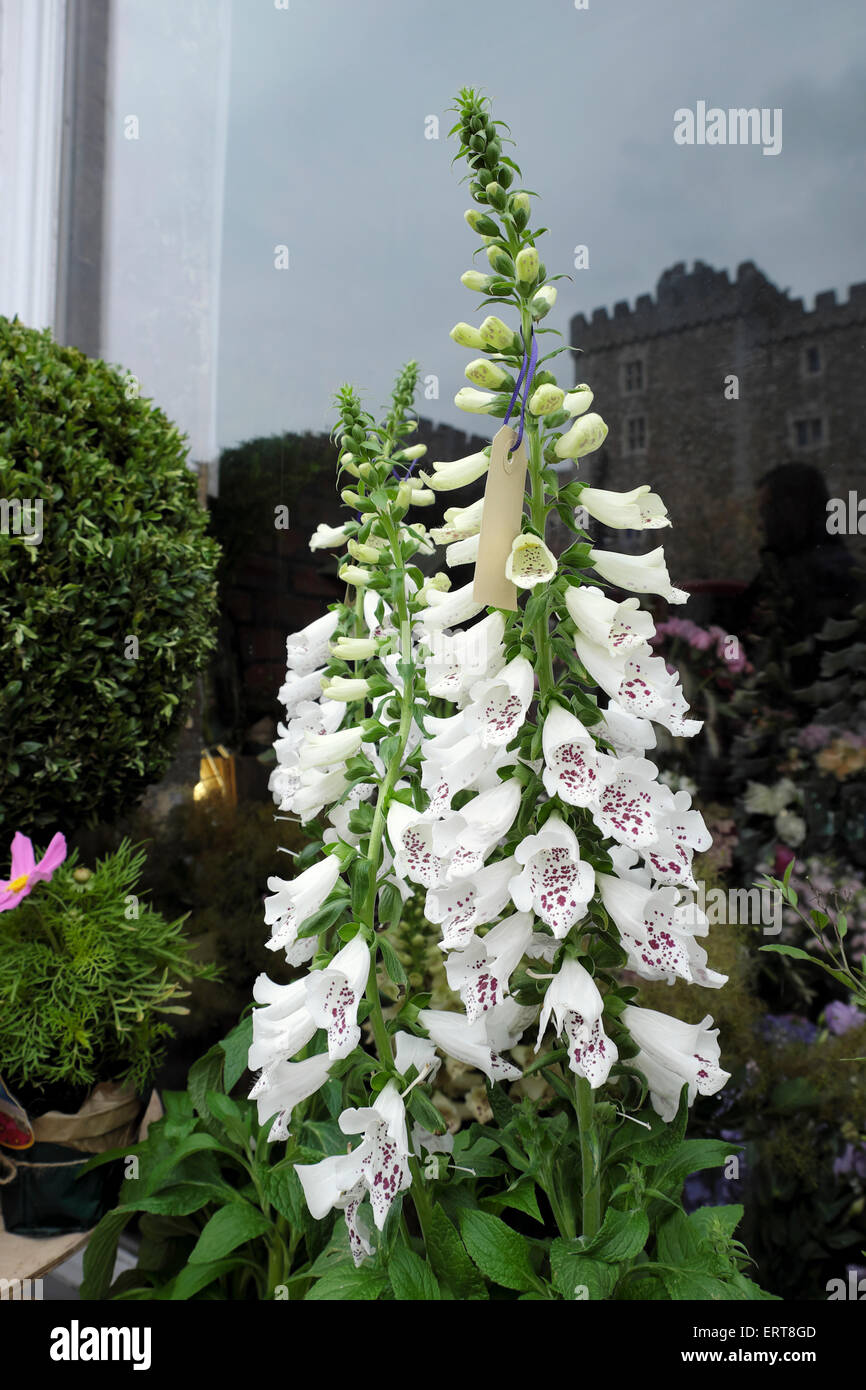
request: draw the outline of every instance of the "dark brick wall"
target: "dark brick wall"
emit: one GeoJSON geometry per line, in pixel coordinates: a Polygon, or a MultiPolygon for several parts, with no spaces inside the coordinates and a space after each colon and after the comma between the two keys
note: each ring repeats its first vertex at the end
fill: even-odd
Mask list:
{"type": "MultiPolygon", "coordinates": [[[[611,429],[604,449],[582,461],[578,477],[599,486],[622,490],[647,481],[664,497],[674,526],[658,533],[674,580],[750,578],[756,567],[756,485],[770,468],[796,459],[812,463],[824,474],[831,496],[846,496],[850,488],[866,495],[866,401],[861,385],[866,367],[866,283],[852,286],[847,301],[837,305],[834,292],[818,295],[811,311],[772,284],[750,261],[740,265],[735,279],[698,261],[689,273],[681,262],[662,274],[654,297],[641,295],[632,310],[626,302],[571,319],[571,342],[584,351],[576,362],[576,381],[587,381],[595,393],[594,405],[611,429]],[[803,448],[796,443],[794,420],[821,418],[824,438],[803,448]],[[629,419],[645,420],[646,449],[629,450],[629,419]],[[626,364],[641,361],[644,370],[641,388],[627,391],[626,364]],[[739,399],[724,398],[725,377],[738,376],[739,399]],[[818,349],[821,371],[807,372],[806,350],[818,349]]],[[[646,541],[634,536],[619,548],[645,549],[646,541]]],[[[854,537],[851,547],[862,552],[864,539],[854,537]]]]}

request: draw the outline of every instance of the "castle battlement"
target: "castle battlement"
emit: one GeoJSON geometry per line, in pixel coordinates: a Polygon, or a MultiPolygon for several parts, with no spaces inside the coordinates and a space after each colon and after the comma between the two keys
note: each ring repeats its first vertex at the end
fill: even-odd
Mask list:
{"type": "Polygon", "coordinates": [[[838,303],[834,289],[816,294],[813,310],[806,310],[803,299],[791,300],[751,261],[740,263],[733,281],[725,270],[717,270],[697,259],[690,272],[682,261],[664,271],[657,282],[655,299],[650,293],[638,296],[632,309],[627,300],[616,302],[611,313],[604,307],[594,309],[589,320],[582,312],[571,319],[571,344],[601,350],[729,319],[751,319],[756,325],[760,338],[782,340],[866,320],[866,281],[849,286],[848,299],[838,303]]]}

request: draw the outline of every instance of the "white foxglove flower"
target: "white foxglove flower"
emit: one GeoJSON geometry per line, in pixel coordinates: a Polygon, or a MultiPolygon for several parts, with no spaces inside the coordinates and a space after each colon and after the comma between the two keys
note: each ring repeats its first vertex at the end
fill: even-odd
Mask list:
{"type": "Polygon", "coordinates": [[[611,783],[617,771],[617,760],[599,751],[590,732],[577,717],[557,703],[550,705],[544,724],[542,737],[545,767],[542,781],[549,796],[557,796],[569,805],[586,807],[593,803],[601,786],[611,783]]]}
{"type": "Polygon", "coordinates": [[[644,649],[656,631],[651,614],[640,609],[638,599],[632,596],[620,603],[608,598],[599,587],[586,584],[573,584],[565,592],[565,602],[569,615],[583,635],[595,644],[607,649],[612,656],[637,648],[644,649]]]}
{"type": "Polygon", "coordinates": [[[351,637],[343,636],[330,645],[330,653],[332,657],[343,660],[367,660],[375,656],[378,649],[378,643],[372,638],[351,637]]]}
{"type": "Polygon", "coordinates": [[[445,525],[439,528],[433,528],[430,533],[432,540],[438,545],[446,545],[479,534],[481,529],[484,501],[483,497],[466,508],[448,508],[444,515],[445,525]]]}
{"type": "Polygon", "coordinates": [[[628,955],[628,967],[644,979],[673,981],[676,977],[708,987],[720,987],[728,978],[706,969],[706,954],[684,927],[677,907],[678,891],[672,887],[648,888],[616,876],[597,874],[597,882],[605,908],[619,930],[622,944],[628,955]]]}
{"type": "Polygon", "coordinates": [[[291,670],[287,672],[286,679],[278,693],[278,699],[285,706],[287,717],[291,718],[299,705],[316,699],[322,692],[322,678],[325,672],[324,665],[303,675],[291,670]]]}
{"type": "Polygon", "coordinates": [[[277,984],[262,972],[256,979],[253,989],[254,1002],[263,1006],[254,1010],[252,1017],[253,1040],[248,1055],[247,1065],[252,1072],[271,1066],[278,1061],[287,1061],[309,1042],[319,1027],[306,1006],[307,991],[305,978],[286,985],[277,984]]]}
{"type": "Polygon", "coordinates": [[[578,459],[598,449],[604,442],[608,433],[608,426],[597,413],[587,413],[576,420],[568,432],[558,437],[554,447],[555,455],[561,459],[578,459]]]}
{"type": "Polygon", "coordinates": [[[651,722],[621,708],[616,701],[611,700],[601,722],[594,726],[598,736],[611,743],[618,758],[633,757],[642,758],[647,750],[655,747],[657,741],[655,731],[651,722]]]}
{"type": "Polygon", "coordinates": [[[256,1099],[259,1124],[264,1125],[270,1118],[273,1122],[268,1137],[268,1142],[288,1139],[291,1112],[295,1106],[317,1092],[327,1079],[331,1060],[325,1052],[299,1062],[279,1061],[263,1070],[249,1094],[249,1099],[256,1099]]]}
{"type": "Polygon", "coordinates": [[[430,655],[424,660],[427,688],[430,695],[462,703],[474,682],[495,676],[505,664],[503,643],[504,619],[500,612],[494,612],[469,628],[447,635],[438,629],[431,632],[425,643],[430,646],[430,655]]]}
{"type": "Polygon", "coordinates": [[[307,733],[299,752],[299,765],[301,769],[332,767],[338,764],[343,765],[347,759],[356,755],[360,750],[363,737],[361,728],[351,728],[326,734],[307,733]]]}
{"type": "Polygon", "coordinates": [[[532,414],[539,417],[558,411],[562,408],[565,397],[564,391],[553,383],[545,383],[534,391],[529,400],[528,407],[532,414]]]}
{"type": "Polygon", "coordinates": [[[374,572],[364,567],[347,563],[338,568],[338,576],[343,582],[356,588],[362,588],[370,583],[375,577],[374,572]]]}
{"type": "Polygon", "coordinates": [[[525,657],[516,656],[494,676],[479,681],[470,688],[471,703],[464,712],[469,726],[477,731],[485,747],[496,746],[504,747],[517,735],[525,720],[526,712],[534,696],[535,677],[532,665],[525,657]]]}
{"type": "Polygon", "coordinates": [[[617,1046],[605,1035],[602,1023],[603,999],[591,976],[578,961],[566,957],[548,988],[540,1016],[538,1036],[535,1051],[539,1050],[550,1016],[554,1015],[557,1035],[565,1034],[568,1042],[569,1068],[588,1081],[592,1089],[596,1089],[606,1081],[611,1067],[618,1057],[617,1046]]]}
{"type": "Polygon", "coordinates": [[[432,843],[439,860],[445,863],[445,880],[449,883],[474,875],[511,827],[519,811],[522,789],[516,778],[512,778],[488,790],[481,792],[458,811],[451,812],[442,820],[436,821],[432,827],[432,843]]]}
{"type": "Polygon", "coordinates": [[[446,961],[446,974],[450,988],[460,994],[466,1013],[467,1020],[472,1023],[484,1013],[503,1002],[508,993],[510,976],[525,953],[532,937],[532,916],[528,913],[516,913],[494,927],[482,938],[471,934],[462,950],[451,952],[446,961]]]}
{"type": "Polygon", "coordinates": [[[670,1122],[676,1115],[683,1084],[688,1083],[688,1104],[692,1104],[697,1094],[712,1095],[719,1091],[730,1077],[719,1066],[720,1052],[717,1029],[710,1031],[713,1019],[708,1015],[700,1024],[690,1024],[656,1011],[629,1005],[623,1010],[622,1019],[640,1050],[631,1063],[645,1075],[650,1088],[650,1097],[653,1107],[665,1122],[670,1122]]]}
{"type": "Polygon", "coordinates": [[[449,1056],[483,1072],[491,1082],[518,1080],[521,1074],[519,1069],[502,1058],[489,1044],[483,1015],[470,1024],[463,1013],[426,1009],[419,1012],[418,1021],[428,1032],[433,1043],[449,1056]]]}
{"type": "Polygon", "coordinates": [[[301,772],[301,785],[292,800],[292,810],[303,823],[316,818],[324,808],[341,799],[350,784],[341,765],[325,773],[313,768],[301,772]]]}
{"type": "Polygon", "coordinates": [[[508,994],[501,1003],[496,1004],[483,1015],[487,1041],[498,1055],[516,1046],[521,1040],[527,1028],[536,1021],[539,1011],[538,1006],[521,1006],[508,994]]]}
{"type": "Polygon", "coordinates": [[[491,413],[496,407],[501,398],[499,394],[480,390],[470,387],[462,387],[454,397],[454,403],[457,408],[470,413],[479,414],[491,413]]]}
{"type": "Polygon", "coordinates": [[[594,888],[594,872],[591,866],[581,861],[578,843],[573,831],[558,815],[551,815],[538,834],[525,837],[515,851],[516,862],[524,866],[521,873],[514,876],[508,886],[512,900],[519,911],[532,911],[551,928],[555,937],[562,939],[574,924],[585,916],[594,888]]]}
{"type": "Polygon", "coordinates": [[[583,383],[576,386],[571,392],[567,393],[563,401],[563,407],[573,418],[582,415],[589,409],[595,395],[587,384],[583,383]]]}
{"type": "Polygon", "coordinates": [[[414,621],[423,628],[429,631],[439,628],[453,628],[469,621],[481,611],[484,605],[476,601],[473,596],[474,580],[461,588],[448,592],[444,592],[433,589],[427,593],[428,606],[417,614],[414,621]]]}
{"type": "Polygon", "coordinates": [[[470,881],[460,881],[456,885],[440,887],[428,890],[425,903],[425,914],[429,921],[441,926],[442,936],[440,947],[444,950],[459,949],[463,947],[476,927],[488,924],[500,914],[509,901],[509,885],[517,866],[514,858],[509,857],[480,869],[470,881]]]}
{"type": "Polygon", "coordinates": [[[474,535],[448,545],[446,549],[445,559],[449,568],[469,563],[473,563],[477,560],[480,542],[480,535],[474,535]]]}
{"type": "Polygon", "coordinates": [[[279,810],[285,812],[291,812],[293,798],[300,786],[300,774],[297,769],[289,766],[279,764],[271,770],[268,781],[268,788],[279,810]]]}
{"type": "Polygon", "coordinates": [[[485,747],[477,733],[462,739],[436,758],[426,757],[422,762],[421,786],[429,795],[427,815],[440,816],[450,809],[452,800],[458,791],[470,789],[483,790],[500,785],[499,768],[516,764],[517,754],[502,747],[485,747]]]}
{"type": "Polygon", "coordinates": [[[703,818],[699,812],[691,809],[691,798],[688,792],[682,790],[673,795],[664,812],[656,821],[658,841],[644,852],[650,871],[659,882],[695,889],[696,885],[691,872],[692,857],[695,850],[703,852],[710,848],[712,840],[703,818]]]}
{"type": "Polygon", "coordinates": [[[547,583],[557,572],[556,558],[540,537],[530,532],[525,532],[515,538],[505,565],[505,577],[519,588],[530,590],[540,583],[547,583]]]}
{"type": "Polygon", "coordinates": [[[364,699],[370,690],[369,682],[362,678],[350,678],[335,676],[328,679],[322,686],[322,699],[347,703],[364,699]]]}
{"type": "Polygon", "coordinates": [[[660,497],[650,491],[650,485],[642,485],[627,492],[622,493],[589,487],[582,489],[580,495],[580,505],[593,517],[604,525],[616,529],[620,528],[637,530],[657,528],[670,525],[666,509],[660,497]]]}
{"type": "Polygon", "coordinates": [[[672,794],[668,788],[656,781],[658,768],[650,760],[634,758],[617,760],[617,773],[613,780],[601,789],[593,808],[594,820],[603,833],[630,847],[641,849],[659,843],[659,826],[667,810],[672,804],[672,794]]]}
{"type": "Polygon", "coordinates": [[[688,594],[672,585],[665,563],[663,546],[643,555],[639,555],[594,549],[590,551],[589,558],[600,575],[614,586],[638,593],[655,593],[676,604],[685,603],[688,598],[688,594]]]}
{"type": "Polygon", "coordinates": [[[574,636],[575,650],[586,670],[615,703],[641,718],[647,718],[663,725],[677,736],[692,737],[700,731],[703,722],[685,719],[688,709],[676,672],[669,672],[663,659],[652,655],[648,646],[626,650],[621,655],[611,656],[610,651],[577,632],[574,636]]]}
{"type": "Polygon", "coordinates": [[[370,967],[370,950],[364,939],[359,933],[337,953],[325,969],[312,972],[304,981],[306,992],[306,1006],[317,1027],[326,1029],[328,1037],[328,1054],[333,1060],[348,1056],[360,1042],[360,1029],[357,1024],[357,1013],[366,985],[370,967]]]}
{"type": "MultiPolygon", "coordinates": [[[[269,950],[291,949],[296,943],[298,930],[308,918],[319,910],[336,885],[339,877],[340,865],[337,856],[328,854],[290,881],[277,877],[268,878],[267,884],[273,896],[265,899],[265,923],[272,928],[270,939],[266,943],[269,950]]],[[[305,960],[313,953],[317,939],[313,937],[298,944],[310,948],[305,960]]]]}
{"type": "Polygon", "coordinates": [[[335,528],[328,526],[324,523],[319,523],[309,542],[309,550],[314,551],[325,548],[336,548],[345,542],[348,527],[348,523],[335,528]]]}
{"type": "Polygon", "coordinates": [[[395,1068],[404,1077],[413,1065],[419,1077],[425,1072],[427,1082],[432,1083],[441,1066],[441,1059],[436,1052],[435,1045],[429,1040],[404,1031],[399,1031],[393,1035],[395,1068]]]}
{"type": "Polygon", "coordinates": [[[483,476],[489,468],[489,452],[481,451],[450,462],[433,463],[433,473],[420,472],[426,486],[435,492],[454,490],[469,485],[483,476]]]}
{"type": "Polygon", "coordinates": [[[428,888],[436,887],[442,879],[443,867],[441,860],[433,851],[433,818],[428,814],[419,812],[399,800],[392,800],[387,817],[387,832],[394,850],[394,866],[398,877],[407,878],[428,888]]]}
{"type": "Polygon", "coordinates": [[[326,663],[329,657],[329,643],[339,623],[340,614],[338,609],[333,609],[303,629],[288,636],[286,640],[287,663],[289,670],[294,671],[301,676],[306,675],[326,663]]]}

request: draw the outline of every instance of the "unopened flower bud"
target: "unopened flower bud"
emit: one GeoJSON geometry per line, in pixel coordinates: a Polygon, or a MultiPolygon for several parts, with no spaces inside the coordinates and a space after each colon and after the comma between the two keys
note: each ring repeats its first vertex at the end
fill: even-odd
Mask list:
{"type": "Polygon", "coordinates": [[[83,866],[81,866],[73,870],[73,879],[78,883],[83,884],[89,881],[92,876],[92,871],[83,866]]]}
{"type": "Polygon", "coordinates": [[[495,221],[486,214],[476,209],[470,209],[464,213],[465,220],[472,229],[481,235],[494,236],[499,234],[499,230],[495,221]]]}
{"type": "Polygon", "coordinates": [[[509,204],[512,217],[518,230],[522,230],[527,225],[531,209],[530,197],[525,191],[521,191],[511,196],[509,204]]]}
{"type": "Polygon", "coordinates": [[[361,504],[362,500],[358,493],[350,489],[343,489],[340,494],[341,498],[348,506],[357,510],[361,509],[361,504]]]}
{"type": "Polygon", "coordinates": [[[407,460],[416,460],[424,456],[427,452],[427,446],[421,443],[400,450],[401,457],[407,460]]]}
{"type": "Polygon", "coordinates": [[[339,578],[349,585],[356,587],[365,587],[373,577],[373,573],[369,570],[355,565],[343,564],[338,571],[339,578]]]}
{"type": "Polygon", "coordinates": [[[543,384],[534,391],[529,401],[529,409],[531,413],[537,416],[547,415],[560,409],[564,399],[564,393],[558,386],[551,384],[543,384]]]}
{"type": "Polygon", "coordinates": [[[495,390],[501,387],[509,378],[508,374],[494,363],[485,358],[480,358],[472,361],[465,369],[465,376],[476,386],[495,390]]]}
{"type": "Polygon", "coordinates": [[[381,558],[381,552],[374,546],[353,540],[349,540],[347,547],[349,554],[355,559],[362,563],[369,564],[376,564],[381,558]]]}
{"type": "Polygon", "coordinates": [[[340,637],[330,645],[331,654],[336,658],[347,660],[366,660],[374,656],[379,648],[377,642],[372,638],[340,637]]]}
{"type": "Polygon", "coordinates": [[[478,331],[481,338],[481,345],[491,347],[499,351],[509,350],[513,345],[514,334],[502,320],[495,316],[488,316],[482,323],[478,331]]]}
{"type": "Polygon", "coordinates": [[[456,343],[467,348],[482,349],[487,345],[479,330],[464,322],[458,322],[450,332],[450,336],[456,343]]]}
{"type": "Polygon", "coordinates": [[[489,288],[495,277],[488,275],[473,269],[465,272],[461,277],[461,283],[467,288],[474,291],[484,292],[489,288]]]}
{"type": "Polygon", "coordinates": [[[596,450],[603,444],[608,432],[608,426],[597,413],[589,413],[577,419],[571,429],[556,441],[555,450],[556,456],[562,459],[567,458],[578,459],[596,450]]]}
{"type": "Polygon", "coordinates": [[[587,384],[579,384],[570,392],[566,394],[562,403],[565,410],[573,417],[583,414],[590,407],[595,395],[587,384]]]}
{"type": "Polygon", "coordinates": [[[460,409],[470,413],[491,413],[497,404],[497,396],[488,392],[473,389],[465,386],[459,390],[454,399],[454,404],[460,409]]]}
{"type": "Polygon", "coordinates": [[[507,195],[505,190],[497,181],[491,181],[485,185],[485,191],[488,203],[497,210],[501,211],[505,209],[507,200],[507,195]]]}
{"type": "Polygon", "coordinates": [[[557,293],[555,286],[545,284],[532,299],[530,307],[533,318],[539,319],[545,316],[555,304],[557,293]]]}
{"type": "Polygon", "coordinates": [[[336,676],[336,677],[322,679],[323,698],[346,703],[365,698],[371,689],[368,681],[362,678],[356,679],[336,676]]]}
{"type": "Polygon", "coordinates": [[[539,260],[537,250],[531,246],[525,246],[520,250],[515,258],[515,267],[518,278],[523,281],[528,282],[535,280],[538,272],[539,260]]]}
{"type": "Polygon", "coordinates": [[[497,274],[506,276],[514,274],[514,263],[509,255],[496,245],[488,247],[486,254],[490,265],[497,274]]]}

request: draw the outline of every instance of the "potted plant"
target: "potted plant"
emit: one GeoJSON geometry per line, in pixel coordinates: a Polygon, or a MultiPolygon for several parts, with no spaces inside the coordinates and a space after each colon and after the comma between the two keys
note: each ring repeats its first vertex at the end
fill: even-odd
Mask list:
{"type": "Polygon", "coordinates": [[[193,962],[181,918],[171,922],[147,904],[137,890],[146,855],[127,840],[92,869],[78,865],[76,851],[69,856],[63,834],[56,834],[40,860],[28,838],[19,832],[13,837],[11,877],[0,888],[0,1071],[31,1124],[35,1143],[3,1158],[0,1188],[5,1227],[27,1236],[90,1229],[115,1200],[121,1169],[118,1162],[75,1182],[88,1156],[134,1139],[142,1109],[142,1095],[160,1062],[172,1030],[171,1015],[185,1014],[185,985],[195,978],[214,979],[217,967],[193,962]]]}

